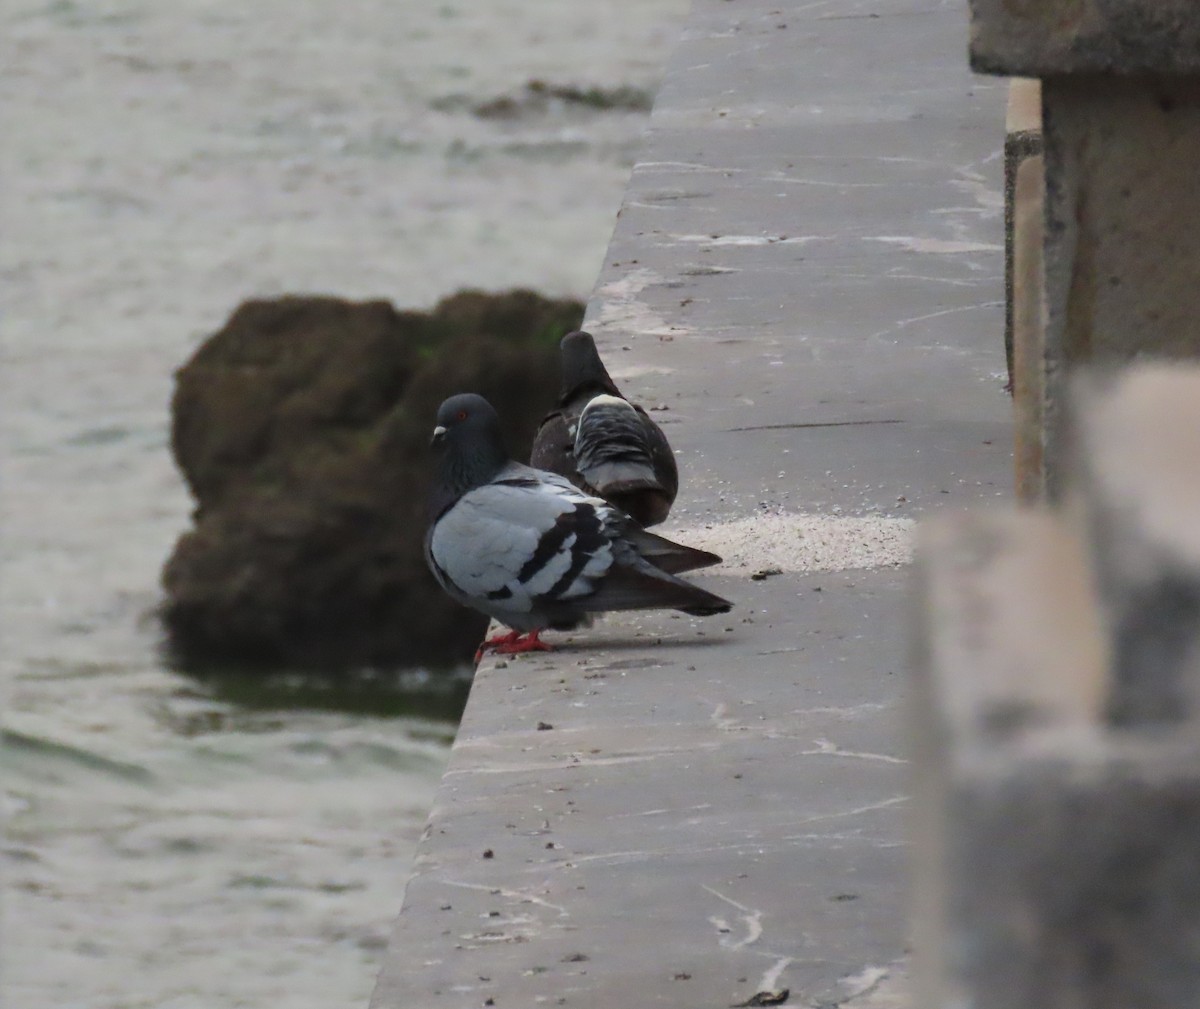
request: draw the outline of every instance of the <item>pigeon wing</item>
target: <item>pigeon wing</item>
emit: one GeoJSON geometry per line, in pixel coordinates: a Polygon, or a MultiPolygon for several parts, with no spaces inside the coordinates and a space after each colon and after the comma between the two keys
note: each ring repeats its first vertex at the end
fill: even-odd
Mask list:
{"type": "Polygon", "coordinates": [[[606,394],[594,397],[582,412],[575,432],[574,453],[579,472],[589,484],[603,494],[606,488],[618,484],[638,484],[642,486],[658,486],[644,426],[635,408],[624,399],[606,394]]]}
{"type": "Polygon", "coordinates": [[[606,523],[607,506],[577,490],[565,479],[521,474],[501,478],[467,493],[437,522],[430,539],[430,558],[462,600],[503,620],[510,614],[530,613],[587,596],[612,565],[613,555],[606,523]]]}
{"type": "Polygon", "coordinates": [[[656,524],[666,518],[675,495],[678,480],[673,455],[661,431],[644,413],[622,398],[605,394],[593,397],[581,414],[575,436],[574,453],[579,472],[587,486],[631,515],[642,525],[656,524]]]}
{"type": "Polygon", "coordinates": [[[574,455],[574,435],[573,422],[564,410],[555,410],[545,416],[536,433],[531,452],[530,465],[535,468],[551,472],[567,478],[578,484],[579,478],[574,455]]]}
{"type": "Polygon", "coordinates": [[[673,503],[678,491],[679,481],[677,464],[674,453],[660,427],[648,415],[642,407],[635,405],[635,409],[641,419],[655,474],[664,493],[673,503]]]}

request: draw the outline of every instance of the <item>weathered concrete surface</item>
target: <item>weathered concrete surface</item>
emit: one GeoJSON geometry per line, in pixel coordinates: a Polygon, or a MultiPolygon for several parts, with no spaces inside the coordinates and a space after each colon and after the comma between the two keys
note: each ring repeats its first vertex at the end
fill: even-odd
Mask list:
{"type": "Polygon", "coordinates": [[[1014,297],[1014,277],[1017,231],[1016,225],[1017,209],[1017,178],[1021,165],[1029,159],[1040,156],[1042,151],[1041,108],[1041,82],[1035,79],[1017,78],[1009,82],[1005,127],[1004,169],[1005,225],[1005,342],[1010,392],[1014,390],[1015,383],[1014,346],[1014,328],[1018,311],[1014,297]]]}
{"type": "Polygon", "coordinates": [[[1045,304],[1043,279],[1044,207],[1044,157],[1038,154],[1021,160],[1015,169],[1013,191],[1012,263],[1010,301],[1013,325],[1013,354],[1012,391],[1014,402],[1014,473],[1016,494],[1021,501],[1029,503],[1042,500],[1045,492],[1043,407],[1045,402],[1045,304]]]}
{"type": "Polygon", "coordinates": [[[1164,74],[1200,74],[1200,21],[1196,20],[1194,0],[971,0],[971,60],[978,71],[1036,77],[1077,73],[1164,74]]]}
{"type": "Polygon", "coordinates": [[[1124,363],[1138,358],[1195,359],[1200,356],[1200,336],[1193,322],[1200,311],[1200,234],[1191,224],[1200,214],[1200,178],[1194,168],[1200,157],[1200,77],[1169,79],[1113,77],[1056,77],[1043,82],[1046,221],[1045,274],[1047,313],[1045,339],[1047,372],[1044,405],[1046,486],[1052,500],[1060,492],[1066,464],[1062,409],[1066,377],[1074,365],[1089,362],[1124,363]]]}
{"type": "MultiPolygon", "coordinates": [[[[898,709],[907,651],[907,570],[787,573],[757,581],[716,570],[697,579],[738,602],[732,615],[702,621],[659,615],[607,620],[554,654],[481,668],[406,896],[374,1007],[727,1006],[767,990],[791,989],[787,1006],[901,1006],[906,945],[903,830],[908,785],[898,709]]],[[[1008,495],[1011,435],[1003,386],[1002,213],[1003,86],[966,72],[966,9],[934,0],[814,3],[793,14],[755,0],[698,0],[670,66],[586,322],[627,394],[670,410],[655,414],[679,451],[682,493],[665,531],[749,517],[764,503],[798,511],[910,516],[1008,495]]]]}

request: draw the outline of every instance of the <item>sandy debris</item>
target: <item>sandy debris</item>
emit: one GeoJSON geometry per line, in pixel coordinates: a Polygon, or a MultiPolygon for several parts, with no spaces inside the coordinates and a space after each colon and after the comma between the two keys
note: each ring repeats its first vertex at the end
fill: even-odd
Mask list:
{"type": "Polygon", "coordinates": [[[689,545],[721,554],[725,562],[711,571],[729,570],[748,573],[772,569],[794,572],[833,571],[894,566],[911,561],[914,522],[910,519],[880,516],[857,517],[778,512],[766,513],[734,521],[662,531],[667,535],[689,545]]]}

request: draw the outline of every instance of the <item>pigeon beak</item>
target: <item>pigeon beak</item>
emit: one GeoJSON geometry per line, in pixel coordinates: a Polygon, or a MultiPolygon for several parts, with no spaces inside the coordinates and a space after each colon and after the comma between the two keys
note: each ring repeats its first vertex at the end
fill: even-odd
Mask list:
{"type": "Polygon", "coordinates": [[[434,428],[430,444],[432,446],[437,445],[442,442],[446,433],[446,427],[439,425],[434,428]]]}

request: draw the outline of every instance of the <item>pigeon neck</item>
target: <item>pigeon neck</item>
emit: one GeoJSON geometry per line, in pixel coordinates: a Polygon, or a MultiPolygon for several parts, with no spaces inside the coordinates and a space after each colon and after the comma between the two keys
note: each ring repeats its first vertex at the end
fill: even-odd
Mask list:
{"type": "Polygon", "coordinates": [[[620,393],[601,361],[597,357],[565,376],[559,404],[564,406],[584,392],[596,393],[605,392],[620,397],[620,393]]]}
{"type": "Polygon", "coordinates": [[[492,480],[509,461],[509,456],[502,442],[497,438],[455,451],[448,451],[442,457],[440,463],[441,486],[449,493],[451,500],[455,500],[463,494],[492,480]]]}
{"type": "MultiPolygon", "coordinates": [[[[568,336],[563,343],[561,405],[565,406],[583,392],[606,392],[616,396],[620,394],[604,365],[594,344],[590,338],[584,339],[568,336]]],[[[586,337],[585,333],[577,337],[586,337]]]]}

